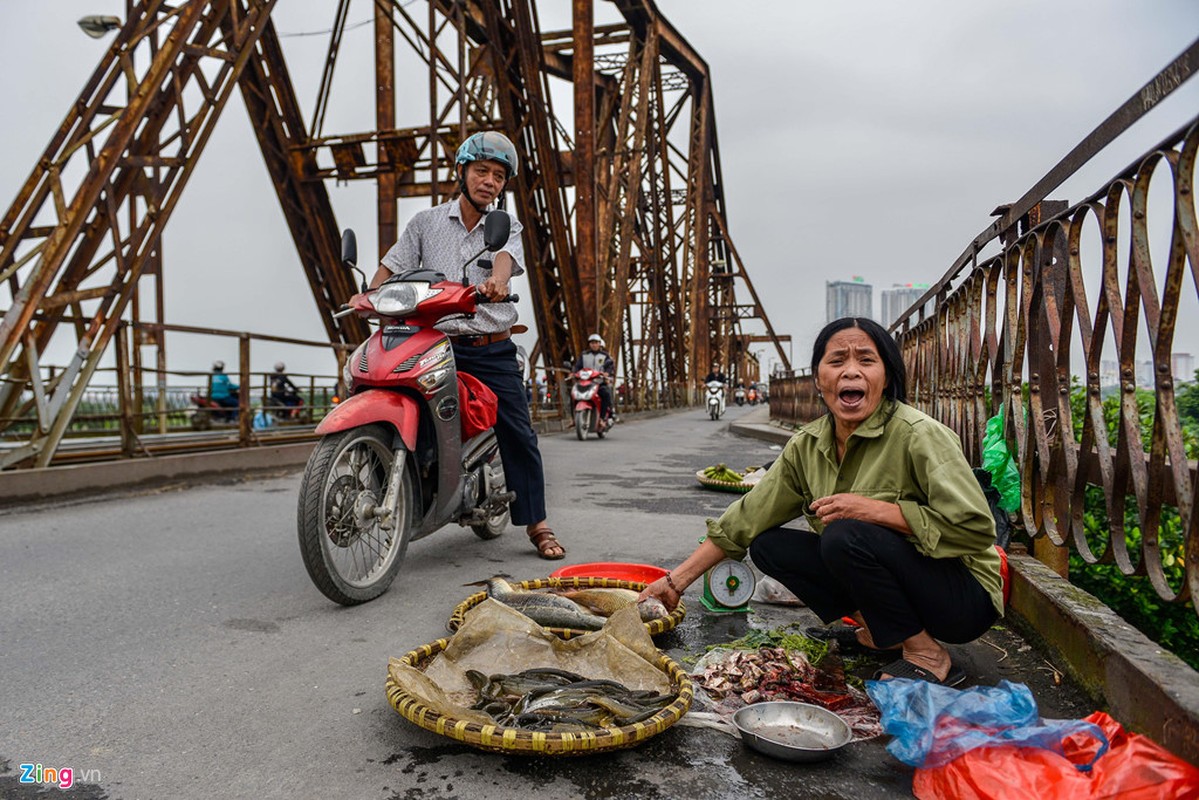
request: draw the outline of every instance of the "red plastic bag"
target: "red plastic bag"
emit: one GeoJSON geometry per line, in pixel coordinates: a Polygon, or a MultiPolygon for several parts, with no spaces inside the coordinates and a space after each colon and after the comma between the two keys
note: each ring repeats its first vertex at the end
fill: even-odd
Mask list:
{"type": "Polygon", "coordinates": [[[1091,761],[1099,744],[1092,736],[1073,735],[1063,741],[1065,756],[1043,748],[984,747],[971,750],[940,767],[916,769],[912,792],[922,800],[1027,800],[1077,800],[1107,798],[1126,800],[1199,800],[1199,768],[1188,764],[1143,735],[1128,732],[1106,713],[1096,712],[1084,719],[1101,727],[1109,740],[1110,750],[1095,762],[1090,772],[1080,771],[1077,766],[1091,761]]]}
{"type": "Polygon", "coordinates": [[[459,381],[458,389],[462,437],[464,441],[494,426],[497,415],[497,397],[484,383],[472,375],[459,371],[458,376],[459,381]]]}

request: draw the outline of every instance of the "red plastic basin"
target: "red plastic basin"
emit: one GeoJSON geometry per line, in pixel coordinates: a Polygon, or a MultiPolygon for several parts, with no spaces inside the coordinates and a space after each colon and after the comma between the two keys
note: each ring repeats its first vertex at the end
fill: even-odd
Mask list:
{"type": "Polygon", "coordinates": [[[563,578],[580,577],[594,577],[639,582],[648,584],[668,574],[668,570],[647,564],[612,562],[594,562],[564,566],[551,573],[551,577],[563,578]]]}

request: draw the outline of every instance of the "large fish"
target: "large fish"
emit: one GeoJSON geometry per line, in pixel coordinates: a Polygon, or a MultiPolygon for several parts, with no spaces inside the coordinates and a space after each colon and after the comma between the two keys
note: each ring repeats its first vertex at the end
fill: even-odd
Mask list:
{"type": "Polygon", "coordinates": [[[593,630],[601,629],[606,621],[604,617],[589,612],[570,599],[557,595],[516,589],[502,578],[495,577],[468,585],[486,585],[488,596],[531,618],[540,625],[547,627],[593,630]]]}
{"type": "Polygon", "coordinates": [[[559,594],[572,600],[591,613],[609,617],[618,610],[628,605],[636,604],[642,621],[647,622],[668,617],[669,613],[659,599],[649,597],[638,603],[639,591],[619,588],[588,588],[579,590],[561,591],[559,594]]]}

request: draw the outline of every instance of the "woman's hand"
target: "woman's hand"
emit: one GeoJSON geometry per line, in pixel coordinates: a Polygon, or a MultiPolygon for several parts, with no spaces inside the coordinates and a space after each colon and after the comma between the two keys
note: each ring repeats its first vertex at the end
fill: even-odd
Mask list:
{"type": "Polygon", "coordinates": [[[877,524],[894,529],[907,535],[912,532],[898,504],[864,497],[853,493],[839,493],[814,500],[809,504],[812,511],[824,525],[837,520],[852,519],[877,524]]]}
{"type": "Polygon", "coordinates": [[[672,589],[668,582],[667,577],[662,577],[648,585],[639,595],[638,601],[653,597],[661,601],[668,611],[673,612],[681,599],[681,594],[672,589]]]}

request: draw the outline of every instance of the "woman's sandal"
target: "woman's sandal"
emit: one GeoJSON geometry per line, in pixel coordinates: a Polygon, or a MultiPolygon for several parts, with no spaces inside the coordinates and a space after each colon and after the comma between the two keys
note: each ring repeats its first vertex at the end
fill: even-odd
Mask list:
{"type": "Polygon", "coordinates": [[[826,642],[837,642],[840,653],[847,654],[865,654],[877,656],[893,656],[902,652],[902,647],[896,647],[883,649],[866,646],[860,642],[856,634],[857,628],[843,625],[834,625],[827,627],[810,627],[805,630],[805,634],[808,638],[826,642]]]}
{"type": "Polygon", "coordinates": [[[904,678],[920,680],[949,687],[954,687],[964,682],[967,677],[963,669],[952,664],[944,680],[939,679],[932,671],[901,658],[879,669],[873,676],[873,680],[883,680],[883,674],[892,678],[904,678]]]}
{"type": "Polygon", "coordinates": [[[530,540],[537,549],[539,557],[548,560],[557,560],[565,558],[565,550],[551,529],[544,528],[528,535],[530,540]],[[556,548],[558,552],[552,552],[556,548]]]}

